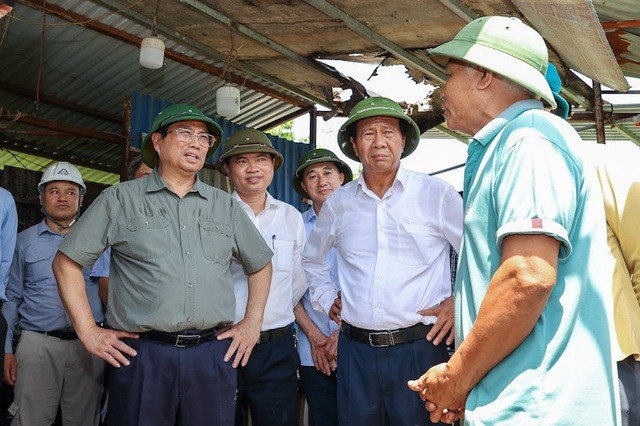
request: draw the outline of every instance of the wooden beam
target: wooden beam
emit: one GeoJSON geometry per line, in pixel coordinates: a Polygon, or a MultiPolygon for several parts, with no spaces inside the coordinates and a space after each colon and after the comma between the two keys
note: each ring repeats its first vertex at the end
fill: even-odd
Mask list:
{"type": "MultiPolygon", "coordinates": [[[[74,111],[97,118],[119,124],[122,124],[122,117],[86,107],[87,106],[80,105],[45,94],[40,93],[38,97],[40,100],[50,104],[74,111]]],[[[8,92],[34,99],[36,98],[36,94],[35,90],[24,88],[4,81],[0,81],[0,89],[4,90],[8,92]]]]}
{"type": "Polygon", "coordinates": [[[348,28],[363,37],[373,42],[390,53],[404,63],[411,66],[419,69],[423,72],[431,79],[439,83],[445,83],[445,75],[441,66],[430,59],[422,59],[407,51],[398,45],[371,29],[343,11],[325,0],[304,0],[309,4],[332,18],[337,19],[345,23],[348,28]]]}
{"type": "Polygon", "coordinates": [[[110,132],[103,132],[72,125],[57,122],[29,115],[17,113],[13,113],[7,110],[1,109],[0,120],[11,121],[15,121],[26,124],[55,131],[62,132],[77,136],[100,140],[118,145],[122,145],[126,143],[126,139],[124,136],[110,132]]]}
{"type": "Polygon", "coordinates": [[[322,64],[313,59],[309,59],[297,53],[273,40],[268,38],[263,35],[240,23],[236,22],[232,19],[200,1],[196,0],[180,0],[180,2],[188,5],[198,11],[203,13],[209,17],[214,19],[230,28],[232,28],[249,38],[265,46],[289,59],[293,60],[307,67],[315,70],[336,80],[340,84],[350,85],[350,80],[336,71],[330,70],[322,64]]]}
{"type": "Polygon", "coordinates": [[[11,142],[0,139],[0,148],[5,149],[10,151],[14,151],[49,159],[54,160],[67,161],[75,165],[116,174],[118,174],[118,168],[106,165],[94,163],[74,157],[50,153],[45,151],[29,148],[11,143],[11,142]]]}
{"type": "MultiPolygon", "coordinates": [[[[244,77],[228,73],[231,82],[265,94],[286,103],[302,107],[314,103],[326,103],[326,101],[303,91],[287,83],[239,61],[237,66],[246,72],[281,88],[300,97],[302,100],[249,80],[244,77]]],[[[46,7],[47,12],[57,17],[80,25],[113,38],[136,46],[140,46],[142,38],[97,21],[47,2],[46,7]]],[[[158,33],[181,44],[193,49],[213,60],[224,62],[227,56],[203,44],[199,43],[164,25],[157,24],[156,28],[158,33]]],[[[219,78],[224,72],[221,68],[208,64],[181,53],[165,48],[165,57],[187,66],[215,76],[219,78]]],[[[132,10],[125,4],[110,0],[98,0],[93,2],[115,11],[127,19],[148,27],[152,28],[153,22],[132,10]]],[[[36,10],[42,10],[41,2],[34,0],[23,0],[20,2],[36,10]]]]}
{"type": "Polygon", "coordinates": [[[626,21],[603,22],[602,23],[602,27],[604,30],[613,29],[620,29],[640,27],[640,20],[630,20],[626,21]]]}
{"type": "Polygon", "coordinates": [[[637,145],[640,146],[640,138],[633,133],[626,124],[616,124],[614,127],[615,130],[622,135],[637,145]]]}

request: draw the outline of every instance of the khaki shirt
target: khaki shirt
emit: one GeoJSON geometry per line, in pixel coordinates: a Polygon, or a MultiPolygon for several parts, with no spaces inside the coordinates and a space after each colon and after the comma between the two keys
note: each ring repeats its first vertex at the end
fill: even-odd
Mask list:
{"type": "Polygon", "coordinates": [[[156,170],[148,177],[122,183],[106,190],[98,197],[59,246],[59,250],[81,265],[90,266],[108,246],[112,247],[107,319],[111,327],[133,332],[152,330],[172,332],[188,329],[208,329],[222,322],[234,322],[235,300],[229,266],[232,256],[239,261],[247,274],[258,271],[268,263],[273,253],[241,207],[226,193],[203,183],[196,178],[193,188],[181,199],[165,185],[156,170]]]}

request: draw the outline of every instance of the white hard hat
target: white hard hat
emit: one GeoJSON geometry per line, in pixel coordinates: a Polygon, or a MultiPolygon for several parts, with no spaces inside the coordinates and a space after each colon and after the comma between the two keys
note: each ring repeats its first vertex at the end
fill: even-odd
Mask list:
{"type": "Polygon", "coordinates": [[[74,166],[68,162],[64,161],[60,161],[52,164],[45,170],[38,185],[38,192],[43,193],[46,185],[50,182],[55,181],[68,181],[77,184],[80,188],[80,195],[84,195],[86,191],[86,186],[79,170],[74,166]]]}

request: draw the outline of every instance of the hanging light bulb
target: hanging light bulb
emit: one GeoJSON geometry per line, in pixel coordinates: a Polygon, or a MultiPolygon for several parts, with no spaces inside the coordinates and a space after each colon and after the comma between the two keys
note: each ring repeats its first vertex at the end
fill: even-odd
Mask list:
{"type": "Polygon", "coordinates": [[[160,39],[155,36],[151,36],[143,39],[141,43],[139,62],[143,67],[151,69],[157,69],[161,68],[164,62],[164,55],[165,45],[160,39]]]}
{"type": "Polygon", "coordinates": [[[161,68],[164,62],[164,58],[165,44],[157,36],[156,28],[157,20],[157,16],[159,5],[159,0],[156,1],[156,10],[153,17],[153,31],[151,36],[143,39],[141,43],[139,62],[141,66],[151,69],[157,69],[161,68]]]}
{"type": "Polygon", "coordinates": [[[218,115],[228,118],[239,114],[240,110],[240,91],[238,88],[227,82],[225,85],[217,89],[216,94],[216,106],[218,115]]]}

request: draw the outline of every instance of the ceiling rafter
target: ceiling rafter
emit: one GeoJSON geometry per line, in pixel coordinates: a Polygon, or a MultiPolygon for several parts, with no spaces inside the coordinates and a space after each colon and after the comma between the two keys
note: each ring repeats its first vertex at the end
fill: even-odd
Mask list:
{"type": "Polygon", "coordinates": [[[441,67],[431,59],[422,59],[408,51],[371,29],[342,10],[324,0],[304,0],[310,5],[329,16],[344,22],[349,29],[362,36],[371,40],[377,45],[392,54],[406,65],[417,68],[423,72],[432,79],[440,83],[444,83],[445,79],[445,75],[441,67]]]}
{"type": "Polygon", "coordinates": [[[322,64],[314,60],[301,55],[273,40],[268,38],[261,34],[223,14],[207,5],[197,0],[180,0],[180,2],[185,4],[204,14],[237,31],[255,41],[265,46],[286,57],[339,81],[344,84],[350,84],[349,79],[341,74],[330,70],[322,64]]]}
{"type": "MultiPolygon", "coordinates": [[[[326,100],[304,91],[271,75],[267,74],[248,64],[237,61],[234,65],[248,74],[279,87],[282,92],[276,92],[272,89],[254,82],[247,80],[242,76],[229,72],[231,82],[268,95],[282,101],[299,107],[303,107],[315,104],[320,104],[329,107],[326,100]],[[289,93],[297,96],[303,100],[292,97],[289,93]]],[[[157,33],[196,52],[216,61],[223,62],[227,61],[227,55],[189,37],[161,23],[156,23],[157,33]]],[[[96,0],[95,3],[115,12],[132,21],[149,29],[153,28],[153,20],[133,10],[126,8],[125,4],[112,0],[96,0]]],[[[223,75],[224,70],[218,67],[198,61],[210,69],[209,73],[219,78],[223,75]]]]}
{"type": "MultiPolygon", "coordinates": [[[[278,92],[266,86],[245,79],[241,76],[231,75],[230,80],[234,83],[265,94],[293,105],[301,107],[321,101],[326,103],[326,101],[298,89],[293,86],[253,69],[245,64],[239,64],[240,68],[257,77],[301,98],[297,99],[283,92],[278,92]]],[[[142,38],[81,15],[53,4],[46,3],[46,12],[59,18],[78,24],[116,39],[136,46],[140,45],[142,38]]],[[[165,56],[177,62],[218,77],[224,73],[222,69],[213,65],[203,62],[181,53],[165,48],[165,56]]],[[[174,38],[178,33],[164,26],[158,24],[158,32],[178,43],[185,44],[204,55],[222,61],[227,57],[223,54],[206,47],[199,49],[194,46],[195,42],[184,35],[174,38]]],[[[144,26],[145,19],[138,14],[131,14],[126,11],[122,13],[125,17],[144,26]]],[[[36,10],[42,10],[42,5],[34,0],[21,0],[24,4],[36,10]]],[[[120,11],[124,6],[114,2],[99,1],[100,5],[107,6],[102,3],[112,3],[114,10],[120,11]]],[[[152,25],[151,20],[147,20],[146,24],[152,25]]]]}

